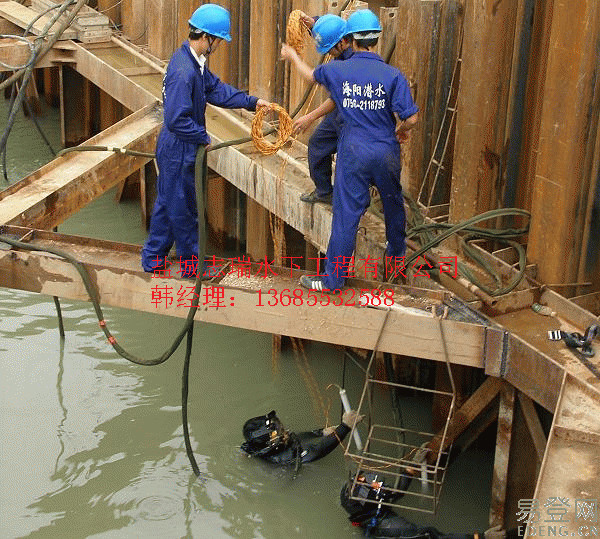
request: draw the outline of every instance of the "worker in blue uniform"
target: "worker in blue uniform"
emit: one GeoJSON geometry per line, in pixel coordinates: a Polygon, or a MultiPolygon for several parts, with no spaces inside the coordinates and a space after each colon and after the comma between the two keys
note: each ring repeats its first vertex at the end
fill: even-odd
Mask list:
{"type": "Polygon", "coordinates": [[[387,243],[386,257],[398,258],[405,255],[405,214],[400,180],[401,164],[400,140],[405,140],[409,130],[416,124],[418,109],[413,100],[407,81],[400,71],[388,65],[373,51],[382,30],[378,18],[369,10],[359,10],[348,18],[346,33],[352,36],[354,55],[344,62],[331,62],[312,69],[303,61],[291,47],[282,46],[282,58],[291,60],[306,79],[315,81],[327,88],[335,105],[342,115],[344,124],[339,142],[334,186],[332,230],[328,247],[324,276],[302,276],[300,285],[315,290],[340,289],[349,275],[359,220],[370,204],[370,185],[376,185],[383,204],[387,243]]]}
{"type": "Polygon", "coordinates": [[[243,108],[253,111],[258,107],[269,105],[266,101],[250,96],[235,88],[220,81],[205,65],[208,55],[216,49],[222,40],[230,41],[230,13],[222,7],[214,4],[204,4],[195,11],[189,20],[189,38],[173,55],[168,65],[163,83],[164,124],[158,137],[156,155],[159,174],[157,185],[157,196],[151,220],[149,235],[142,251],[142,266],[145,271],[151,272],[165,267],[167,256],[174,242],[182,269],[182,277],[194,277],[197,271],[209,277],[211,272],[205,262],[203,270],[197,260],[198,244],[197,211],[195,189],[195,159],[199,145],[209,146],[210,138],[206,131],[205,112],[207,103],[226,108],[243,108]]]}
{"type": "MultiPolygon", "coordinates": [[[[332,166],[333,156],[337,151],[338,141],[343,121],[339,110],[335,108],[326,115],[310,137],[308,143],[308,163],[310,175],[316,187],[312,192],[301,195],[300,200],[312,204],[319,202],[331,204],[333,192],[332,179],[332,166]]],[[[321,17],[311,18],[302,12],[301,19],[311,29],[316,41],[316,49],[319,54],[330,54],[334,60],[343,61],[351,57],[353,53],[350,41],[345,35],[346,22],[334,15],[328,14],[321,17]]],[[[320,117],[320,110],[316,110],[298,119],[295,124],[296,132],[304,131],[316,118],[320,117]]]]}

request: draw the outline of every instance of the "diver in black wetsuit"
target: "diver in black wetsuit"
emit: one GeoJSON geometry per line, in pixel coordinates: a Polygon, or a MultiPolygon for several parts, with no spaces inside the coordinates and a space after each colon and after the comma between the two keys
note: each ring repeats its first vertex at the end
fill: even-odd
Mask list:
{"type": "Polygon", "coordinates": [[[336,427],[329,427],[312,431],[297,433],[290,432],[283,425],[273,409],[269,414],[248,419],[243,427],[243,434],[246,441],[240,447],[250,455],[281,465],[294,464],[297,470],[300,465],[322,458],[335,449],[344,438],[348,435],[355,420],[360,421],[361,417],[356,418],[356,412],[350,411],[343,414],[342,423],[336,427]]]}
{"type": "MultiPolygon", "coordinates": [[[[341,506],[349,513],[349,519],[354,525],[363,529],[365,536],[377,538],[432,539],[506,539],[507,535],[506,531],[497,526],[482,533],[475,532],[471,534],[462,533],[450,534],[445,534],[433,527],[420,527],[398,515],[388,506],[381,503],[392,503],[403,495],[387,489],[383,481],[379,480],[377,474],[358,471],[352,497],[349,496],[354,483],[352,478],[343,486],[340,495],[341,506]]],[[[399,487],[399,491],[409,488],[410,480],[399,487]]],[[[516,537],[515,533],[510,533],[509,537],[516,537]]]]}

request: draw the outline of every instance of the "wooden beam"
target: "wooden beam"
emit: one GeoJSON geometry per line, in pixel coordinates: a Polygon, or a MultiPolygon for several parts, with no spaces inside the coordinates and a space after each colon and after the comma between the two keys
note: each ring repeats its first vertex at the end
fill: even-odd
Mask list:
{"type": "Polygon", "coordinates": [[[138,110],[161,99],[162,73],[156,72],[150,75],[142,75],[139,83],[119,71],[114,65],[126,68],[140,64],[128,52],[114,44],[104,44],[100,47],[87,47],[73,43],[73,58],[77,72],[92,82],[130,110],[138,110]]]}
{"type": "Polygon", "coordinates": [[[569,301],[590,312],[595,315],[600,316],[600,292],[593,292],[595,293],[586,294],[579,296],[569,298],[569,301]]]}
{"type": "Polygon", "coordinates": [[[523,393],[519,392],[518,396],[520,405],[533,443],[539,464],[542,462],[547,442],[540,420],[535,408],[533,401],[523,393]]]}
{"type": "MultiPolygon", "coordinates": [[[[266,291],[273,288],[280,292],[297,290],[298,271],[291,276],[288,268],[273,268],[277,275],[267,279],[253,274],[261,269],[255,264],[252,277],[237,277],[234,273],[214,285],[223,286],[225,302],[220,308],[211,307],[209,302],[200,308],[197,319],[213,323],[361,348],[373,347],[378,339],[385,310],[350,306],[316,305],[268,305],[266,291]],[[262,300],[258,294],[258,288],[263,290],[262,300]]],[[[38,246],[50,246],[70,253],[85,264],[93,282],[97,284],[102,304],[182,318],[186,317],[188,309],[178,303],[177,291],[193,286],[192,281],[173,278],[158,279],[140,269],[140,247],[136,246],[37,231],[31,241],[38,246]],[[153,304],[153,290],[157,294],[157,288],[170,287],[173,303],[159,301],[157,305],[153,304]]],[[[0,284],[4,286],[72,299],[87,301],[88,297],[78,274],[72,265],[53,255],[31,252],[0,249],[0,284]]],[[[410,312],[391,310],[379,350],[395,353],[408,350],[419,357],[444,361],[446,356],[439,338],[439,320],[429,316],[417,316],[410,312]]],[[[445,319],[448,351],[452,362],[481,367],[482,327],[445,319]]],[[[391,287],[400,305],[410,306],[423,305],[423,297],[440,298],[438,293],[415,289],[422,299],[415,299],[402,292],[410,289],[391,287]]],[[[351,286],[367,287],[369,283],[356,281],[351,286]]],[[[14,228],[2,232],[15,232],[14,228]]]]}
{"type": "MultiPolygon", "coordinates": [[[[24,42],[11,39],[0,39],[0,61],[10,66],[16,66],[23,65],[30,59],[30,49],[24,42]]],[[[69,62],[69,53],[64,47],[69,47],[71,42],[59,42],[59,45],[54,47],[36,64],[36,68],[44,68],[56,66],[59,63],[69,62]]],[[[11,71],[13,70],[5,67],[0,64],[0,72],[11,71]]],[[[28,38],[32,41],[36,38],[28,38]]]]}
{"type": "Polygon", "coordinates": [[[442,428],[427,447],[431,450],[428,454],[427,460],[430,464],[436,461],[438,451],[445,451],[471,423],[479,414],[485,410],[496,397],[504,385],[501,379],[494,377],[488,377],[483,383],[454,414],[450,421],[445,439],[442,444],[443,432],[442,428]]]}
{"type": "Polygon", "coordinates": [[[9,35],[22,35],[22,28],[19,26],[3,18],[0,18],[0,34],[9,35]]]}
{"type": "Polygon", "coordinates": [[[505,507],[509,466],[510,449],[512,436],[512,427],[514,415],[515,395],[515,391],[513,387],[505,383],[502,388],[500,395],[498,418],[498,425],[492,486],[489,521],[490,527],[500,526],[504,526],[505,516],[505,507]]]}
{"type": "MultiPolygon", "coordinates": [[[[552,413],[555,408],[562,381],[563,371],[566,370],[574,376],[587,381],[592,386],[600,389],[600,380],[594,377],[585,365],[560,341],[549,341],[547,332],[559,328],[558,320],[576,319],[580,315],[578,322],[570,321],[582,334],[589,325],[597,322],[597,318],[553,292],[543,292],[541,301],[559,314],[559,318],[542,316],[529,309],[495,317],[495,321],[512,334],[507,335],[505,345],[499,344],[498,355],[487,353],[486,373],[503,377],[552,413]],[[541,355],[534,357],[529,355],[532,347],[541,355]],[[542,387],[538,382],[542,378],[546,381],[542,387]],[[512,357],[511,361],[505,360],[508,355],[512,357]],[[550,301],[555,297],[558,301],[550,301]]],[[[496,330],[487,329],[488,337],[496,330]]]]}
{"type": "MultiPolygon", "coordinates": [[[[117,154],[112,152],[74,152],[54,160],[23,180],[11,186],[0,193],[0,224],[24,224],[41,228],[50,228],[58,225],[85,205],[146,163],[150,159],[117,154]]],[[[126,147],[140,151],[150,152],[154,150],[157,135],[162,122],[158,107],[150,106],[131,115],[100,134],[88,140],[85,145],[100,145],[126,147]]]]}

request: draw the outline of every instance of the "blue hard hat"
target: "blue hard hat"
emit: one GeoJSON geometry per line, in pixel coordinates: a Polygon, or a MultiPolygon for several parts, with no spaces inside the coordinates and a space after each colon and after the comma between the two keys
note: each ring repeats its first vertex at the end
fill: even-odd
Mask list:
{"type": "Polygon", "coordinates": [[[188,22],[190,26],[196,29],[215,37],[223,39],[227,41],[231,41],[230,30],[230,15],[228,10],[216,4],[204,4],[195,10],[188,22]]]}
{"type": "Polygon", "coordinates": [[[347,24],[347,34],[363,33],[368,32],[381,32],[381,26],[378,17],[369,9],[355,11],[348,19],[347,24]]]}
{"type": "Polygon", "coordinates": [[[346,22],[341,17],[331,14],[327,14],[320,17],[313,26],[312,34],[316,42],[316,50],[321,54],[325,54],[341,40],[346,34],[346,22]]]}

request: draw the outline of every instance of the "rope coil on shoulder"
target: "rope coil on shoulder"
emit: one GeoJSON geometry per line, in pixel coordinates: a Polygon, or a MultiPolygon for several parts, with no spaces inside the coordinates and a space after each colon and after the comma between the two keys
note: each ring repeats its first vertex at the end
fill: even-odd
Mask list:
{"type": "Polygon", "coordinates": [[[285,109],[276,103],[271,103],[269,106],[263,107],[257,110],[255,115],[252,121],[251,130],[252,139],[256,149],[265,155],[271,155],[277,152],[288,141],[292,134],[293,126],[292,119],[285,109]],[[277,138],[274,143],[267,141],[264,136],[262,129],[263,118],[267,113],[272,111],[278,112],[279,118],[279,128],[277,132],[277,138]]]}

